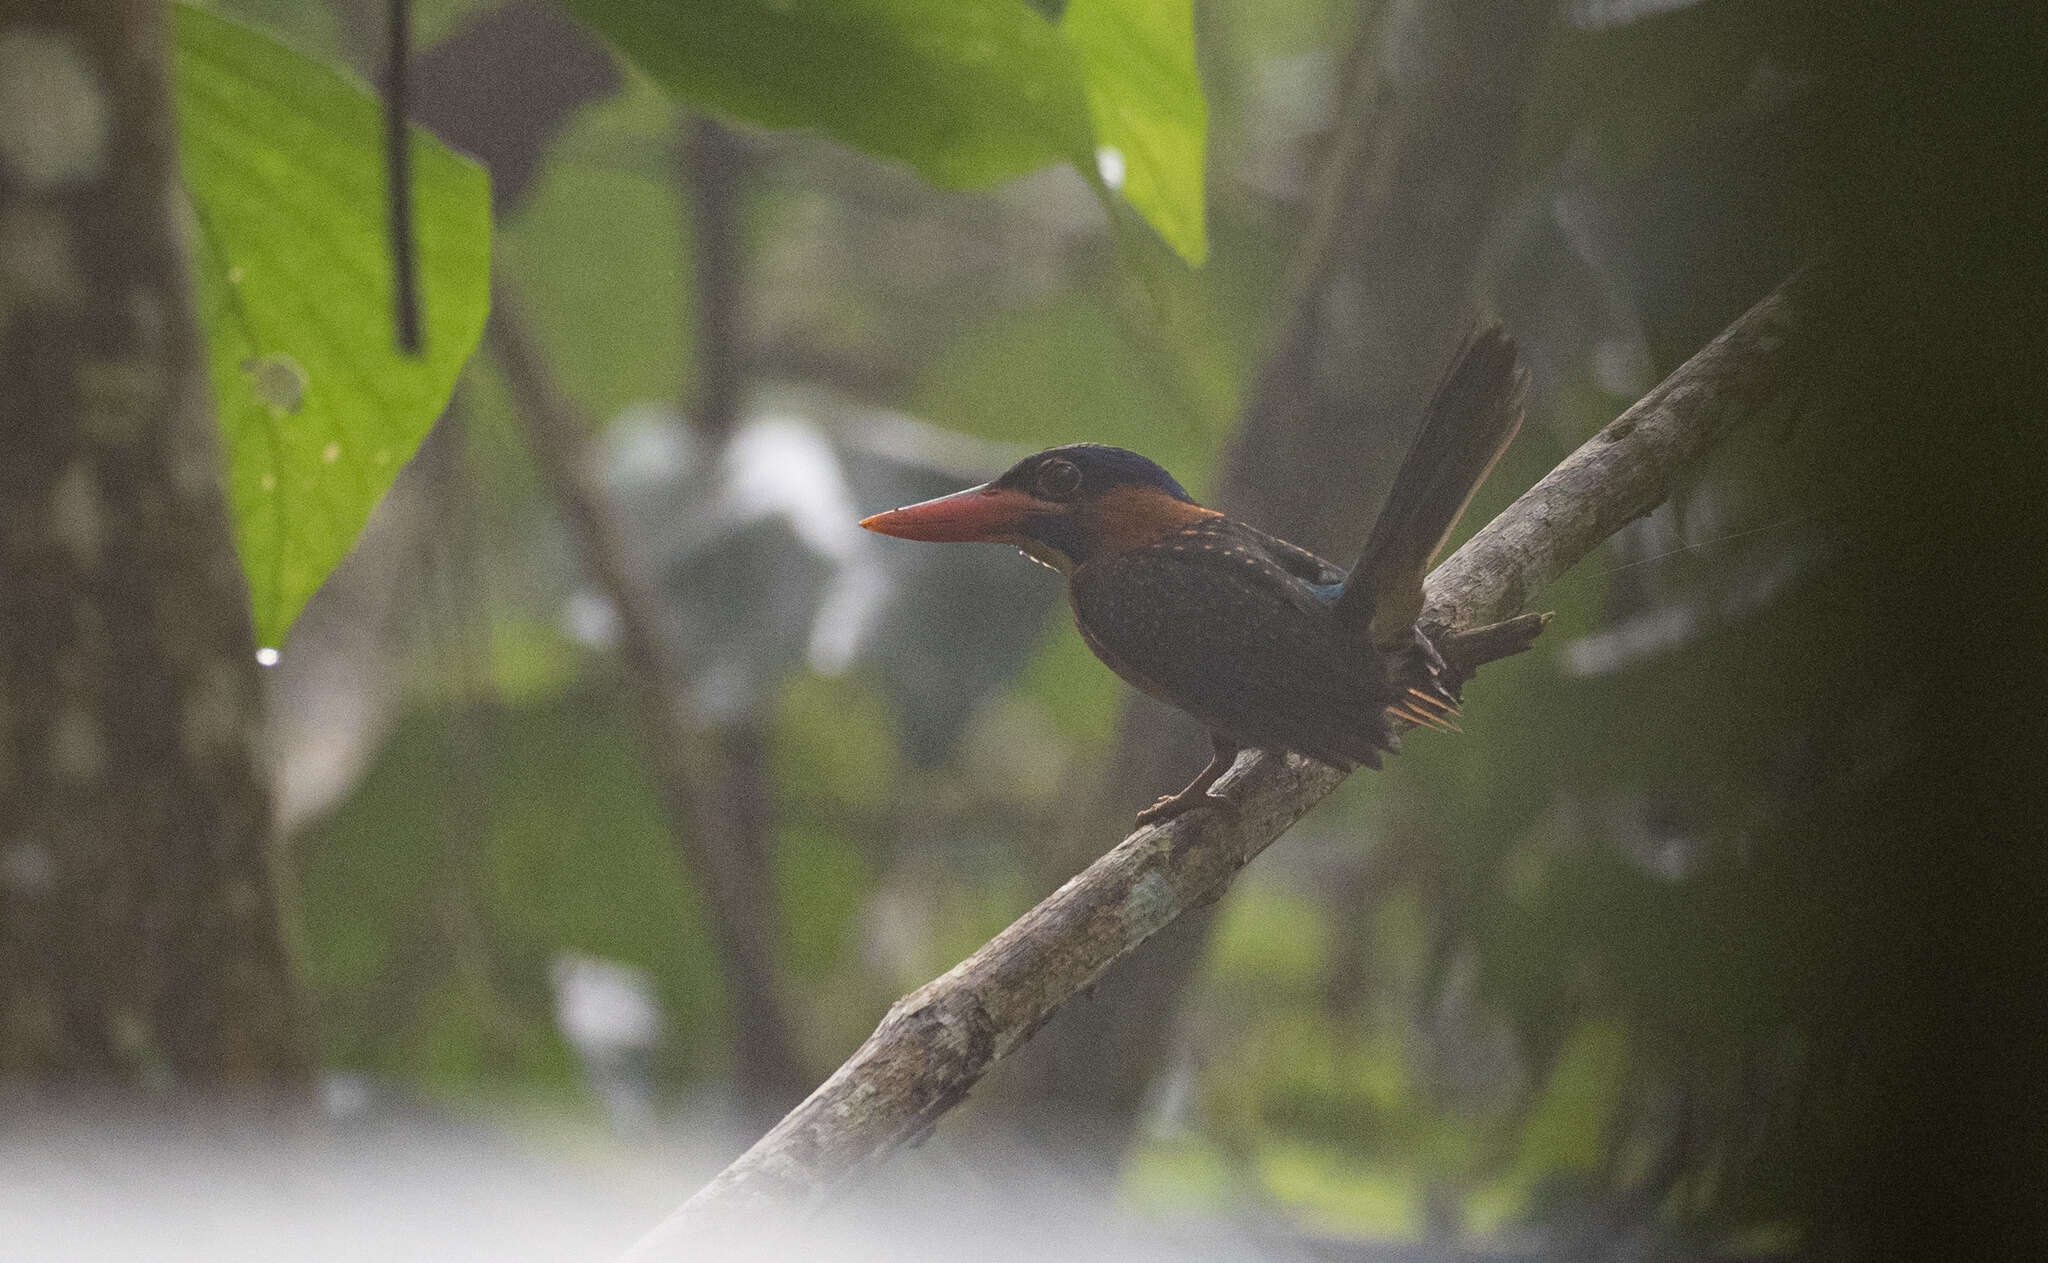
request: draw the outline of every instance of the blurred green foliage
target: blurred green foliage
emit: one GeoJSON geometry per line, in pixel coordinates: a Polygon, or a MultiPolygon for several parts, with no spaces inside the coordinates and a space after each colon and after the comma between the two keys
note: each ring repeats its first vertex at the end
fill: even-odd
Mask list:
{"type": "Polygon", "coordinates": [[[1056,27],[1024,0],[841,0],[796,5],[742,0],[674,6],[631,0],[569,0],[569,6],[681,99],[754,124],[813,129],[866,152],[906,162],[938,185],[975,188],[1063,160],[1097,183],[1097,146],[1116,147],[1126,163],[1122,192],[1181,255],[1197,265],[1207,256],[1203,220],[1205,105],[1196,74],[1190,0],[1081,0],[1056,27]]]}
{"type": "Polygon", "coordinates": [[[459,1091],[490,1079],[574,1091],[573,1063],[555,1031],[546,966],[559,950],[573,949],[647,969],[670,1011],[692,1016],[674,1026],[664,1052],[668,1074],[698,1075],[723,1064],[715,966],[691,889],[682,880],[627,717],[615,695],[581,690],[548,700],[486,709],[421,710],[398,726],[375,765],[343,807],[299,840],[296,850],[303,911],[306,973],[331,1013],[324,1025],[332,1062],[459,1091]]]}
{"type": "Polygon", "coordinates": [[[501,227],[500,259],[526,290],[547,299],[532,305],[532,321],[566,393],[593,416],[608,419],[633,402],[673,397],[695,373],[696,319],[684,298],[694,281],[694,254],[676,183],[658,161],[677,131],[673,107],[649,80],[635,74],[622,94],[582,111],[556,145],[517,217],[501,227]]]}
{"type": "Polygon", "coordinates": [[[1062,159],[1085,163],[1093,156],[1085,106],[1072,59],[1049,24],[1021,0],[846,0],[788,5],[735,0],[679,6],[624,0],[571,0],[571,7],[682,99],[770,126],[814,128],[865,151],[908,162],[937,184],[981,185],[1062,159]]]}
{"type": "Polygon", "coordinates": [[[424,347],[417,359],[398,351],[393,330],[393,287],[386,223],[380,106],[374,97],[336,72],[251,29],[196,9],[173,6],[173,35],[181,160],[196,224],[194,268],[229,476],[228,491],[261,645],[279,646],[303,604],[351,546],[368,515],[438,416],[480,335],[488,303],[491,222],[488,182],[483,171],[415,128],[412,139],[424,347]]]}

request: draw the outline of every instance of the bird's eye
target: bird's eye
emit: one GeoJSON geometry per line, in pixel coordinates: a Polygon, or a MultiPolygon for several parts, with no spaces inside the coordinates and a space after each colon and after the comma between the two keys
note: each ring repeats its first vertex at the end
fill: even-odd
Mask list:
{"type": "Polygon", "coordinates": [[[1037,493],[1043,498],[1051,500],[1063,500],[1079,488],[1082,481],[1082,473],[1074,463],[1056,459],[1045,463],[1038,471],[1034,480],[1037,493]]]}

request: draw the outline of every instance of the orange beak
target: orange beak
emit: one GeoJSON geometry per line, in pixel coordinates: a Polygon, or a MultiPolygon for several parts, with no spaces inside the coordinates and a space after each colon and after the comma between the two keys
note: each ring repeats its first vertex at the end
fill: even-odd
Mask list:
{"type": "Polygon", "coordinates": [[[1028,520],[1054,507],[1021,491],[995,487],[985,484],[932,500],[870,516],[859,523],[868,530],[895,537],[932,542],[1005,541],[1023,533],[1028,520]]]}

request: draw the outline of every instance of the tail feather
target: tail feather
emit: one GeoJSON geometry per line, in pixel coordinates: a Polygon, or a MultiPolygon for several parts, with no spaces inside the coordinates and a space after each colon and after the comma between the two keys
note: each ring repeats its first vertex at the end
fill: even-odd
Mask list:
{"type": "Polygon", "coordinates": [[[1413,643],[1413,623],[1422,610],[1422,579],[1471,499],[1517,433],[1522,420],[1529,375],[1519,364],[1514,343],[1496,324],[1486,324],[1469,334],[1442,378],[1365,547],[1335,604],[1339,618],[1368,627],[1373,644],[1391,650],[1413,643]]]}
{"type": "Polygon", "coordinates": [[[1452,716],[1462,714],[1459,706],[1449,698],[1412,686],[1406,688],[1407,695],[1437,712],[1452,716]]]}

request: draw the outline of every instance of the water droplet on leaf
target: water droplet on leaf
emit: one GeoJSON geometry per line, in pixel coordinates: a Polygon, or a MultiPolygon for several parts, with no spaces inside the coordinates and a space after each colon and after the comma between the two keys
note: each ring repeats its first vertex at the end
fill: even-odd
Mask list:
{"type": "Polygon", "coordinates": [[[1112,146],[1105,145],[1099,147],[1096,152],[1098,171],[1104,184],[1113,191],[1120,191],[1124,185],[1126,174],[1126,164],[1124,156],[1120,150],[1112,146]]]}

